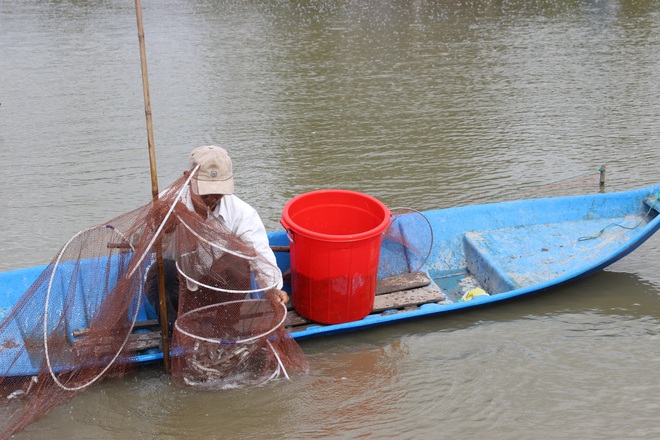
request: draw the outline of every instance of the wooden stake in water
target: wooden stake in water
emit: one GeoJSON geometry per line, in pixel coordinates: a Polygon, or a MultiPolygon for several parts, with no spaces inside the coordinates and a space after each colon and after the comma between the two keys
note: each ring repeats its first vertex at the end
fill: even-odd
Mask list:
{"type": "MultiPolygon", "coordinates": [[[[149,94],[148,74],[147,69],[145,44],[141,5],[140,0],[135,0],[137,22],[142,74],[143,89],[147,132],[148,138],[148,147],[152,188],[152,196],[153,200],[158,200],[158,190],[157,173],[151,110],[149,94]]],[[[170,365],[167,309],[165,287],[164,265],[163,262],[161,241],[159,240],[155,244],[157,261],[160,310],[161,334],[162,343],[163,359],[165,373],[170,373],[170,365]]]]}

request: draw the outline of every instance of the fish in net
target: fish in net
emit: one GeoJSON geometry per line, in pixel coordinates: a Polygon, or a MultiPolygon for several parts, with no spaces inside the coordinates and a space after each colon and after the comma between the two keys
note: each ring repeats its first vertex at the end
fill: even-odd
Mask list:
{"type": "Polygon", "coordinates": [[[135,323],[149,318],[150,308],[144,290],[145,278],[159,246],[167,260],[174,261],[179,287],[178,316],[181,321],[174,325],[172,340],[172,377],[177,384],[205,389],[218,389],[254,385],[276,378],[307,371],[308,364],[300,348],[285,330],[286,308],[270,293],[278,284],[281,272],[249,244],[228,230],[218,219],[199,209],[203,204],[195,190],[194,168],[160,193],[159,199],[104,223],[80,232],[70,239],[0,323],[0,439],[7,438],[58,405],[75,396],[103,378],[127,375],[135,366],[135,357],[145,349],[133,340],[135,323]]]}
{"type": "Polygon", "coordinates": [[[176,320],[174,335],[176,349],[172,358],[173,370],[173,380],[181,385],[205,389],[228,389],[260,384],[282,376],[288,377],[287,371],[290,367],[285,366],[279,354],[291,352],[286,346],[295,342],[286,332],[281,331],[286,317],[286,306],[280,302],[269,299],[247,299],[224,302],[201,307],[185,313],[176,320]]]}

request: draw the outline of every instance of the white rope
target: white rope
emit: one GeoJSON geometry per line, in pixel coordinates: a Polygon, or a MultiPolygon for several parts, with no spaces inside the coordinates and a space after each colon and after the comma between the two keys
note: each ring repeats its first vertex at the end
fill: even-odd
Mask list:
{"type": "Polygon", "coordinates": [[[262,381],[260,384],[264,384],[270,381],[279,376],[280,372],[280,367],[278,364],[277,367],[273,373],[270,377],[262,381]]]}
{"type": "Polygon", "coordinates": [[[270,341],[268,339],[267,342],[273,353],[279,365],[278,369],[279,371],[280,367],[285,376],[287,380],[291,380],[287,372],[285,367],[282,362],[277,352],[270,341]]]}

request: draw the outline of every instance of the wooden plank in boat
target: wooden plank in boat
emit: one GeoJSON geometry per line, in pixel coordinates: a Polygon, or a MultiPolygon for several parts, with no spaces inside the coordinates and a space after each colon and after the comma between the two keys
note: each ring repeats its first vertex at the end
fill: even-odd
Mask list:
{"type": "Polygon", "coordinates": [[[431,282],[425,274],[420,272],[415,272],[387,278],[378,281],[376,288],[376,295],[408,290],[410,289],[428,286],[431,282]]]}
{"type": "MultiPolygon", "coordinates": [[[[375,297],[374,306],[372,313],[379,313],[390,310],[395,311],[403,309],[413,309],[421,305],[429,303],[438,303],[446,300],[446,297],[438,287],[433,284],[428,286],[384,294],[379,295],[375,297]]],[[[298,330],[305,326],[318,324],[299,315],[294,309],[288,310],[287,320],[285,326],[290,329],[294,327],[298,330]]]]}
{"type": "MultiPolygon", "coordinates": [[[[433,285],[427,276],[422,273],[410,273],[384,279],[377,282],[376,296],[372,313],[379,313],[383,311],[414,307],[427,303],[445,301],[445,296],[437,286],[433,285]]],[[[130,336],[127,345],[127,350],[138,351],[160,346],[161,333],[156,331],[135,333],[130,336]]],[[[287,328],[316,324],[301,316],[290,306],[285,324],[287,328]]],[[[156,319],[137,322],[134,329],[147,329],[153,327],[161,327],[156,319]]],[[[81,339],[75,343],[77,349],[92,349],[100,355],[104,350],[103,345],[89,348],[85,346],[85,339],[81,339]]],[[[74,337],[81,337],[87,335],[90,330],[85,328],[73,331],[74,337]]]]}
{"type": "Polygon", "coordinates": [[[287,318],[285,324],[286,329],[290,327],[295,327],[303,325],[312,324],[313,322],[303,317],[297,313],[294,309],[290,309],[287,314],[287,318]]]}
{"type": "Polygon", "coordinates": [[[136,333],[131,334],[127,343],[127,347],[129,351],[138,351],[145,350],[150,348],[159,347],[161,342],[161,333],[157,331],[150,331],[152,332],[136,333]]]}
{"type": "MultiPolygon", "coordinates": [[[[379,281],[377,285],[375,301],[372,313],[379,313],[388,310],[402,309],[412,307],[416,307],[422,304],[428,303],[445,301],[446,297],[438,287],[432,284],[427,276],[422,273],[412,273],[384,279],[379,281]]],[[[290,328],[310,325],[315,323],[301,316],[294,310],[290,309],[287,316],[286,327],[290,328]]]]}
{"type": "MultiPolygon", "coordinates": [[[[150,319],[136,322],[132,330],[150,329],[155,328],[160,328],[160,324],[157,319],[150,319]]],[[[90,330],[89,328],[81,328],[72,331],[72,335],[77,338],[79,338],[88,334],[89,334],[90,330]]]]}
{"type": "MultiPolygon", "coordinates": [[[[132,352],[145,350],[151,348],[160,347],[161,337],[161,333],[156,331],[135,333],[130,335],[124,349],[132,352]]],[[[112,337],[108,337],[98,341],[94,341],[93,345],[89,343],[84,338],[76,341],[73,348],[77,351],[86,353],[92,351],[97,357],[112,355],[117,346],[113,344],[112,337]]]]}
{"type": "Polygon", "coordinates": [[[438,287],[434,285],[429,286],[400,291],[376,296],[374,303],[373,313],[376,313],[392,309],[397,309],[429,303],[445,301],[446,297],[438,287]]]}

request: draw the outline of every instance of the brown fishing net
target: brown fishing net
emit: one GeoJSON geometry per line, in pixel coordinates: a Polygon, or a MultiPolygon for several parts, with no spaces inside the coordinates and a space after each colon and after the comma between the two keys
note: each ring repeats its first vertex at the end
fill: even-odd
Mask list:
{"type": "Polygon", "coordinates": [[[174,288],[174,305],[168,305],[179,314],[175,323],[172,319],[172,377],[177,384],[205,389],[218,389],[253,385],[307,370],[307,364],[301,349],[284,329],[287,308],[270,291],[279,285],[281,273],[270,261],[230,231],[214,216],[209,216],[197,193],[193,169],[164,190],[157,201],[76,234],[61,250],[0,324],[0,438],[6,438],[50,410],[103,378],[127,373],[147,351],[140,341],[140,324],[160,310],[157,304],[150,304],[145,293],[145,282],[154,281],[155,249],[161,246],[165,259],[165,278],[174,288]]]}
{"type": "MultiPolygon", "coordinates": [[[[180,316],[175,325],[175,344],[178,348],[173,359],[173,380],[183,385],[209,389],[225,389],[260,384],[283,375],[288,378],[287,369],[291,368],[292,358],[282,359],[281,353],[291,352],[287,346],[294,343],[290,336],[280,331],[286,318],[286,308],[284,304],[266,299],[245,299],[213,304],[194,309],[180,316]],[[289,366],[284,366],[284,361],[288,361],[289,366]]],[[[298,369],[305,369],[304,365],[294,365],[298,369]]]]}

